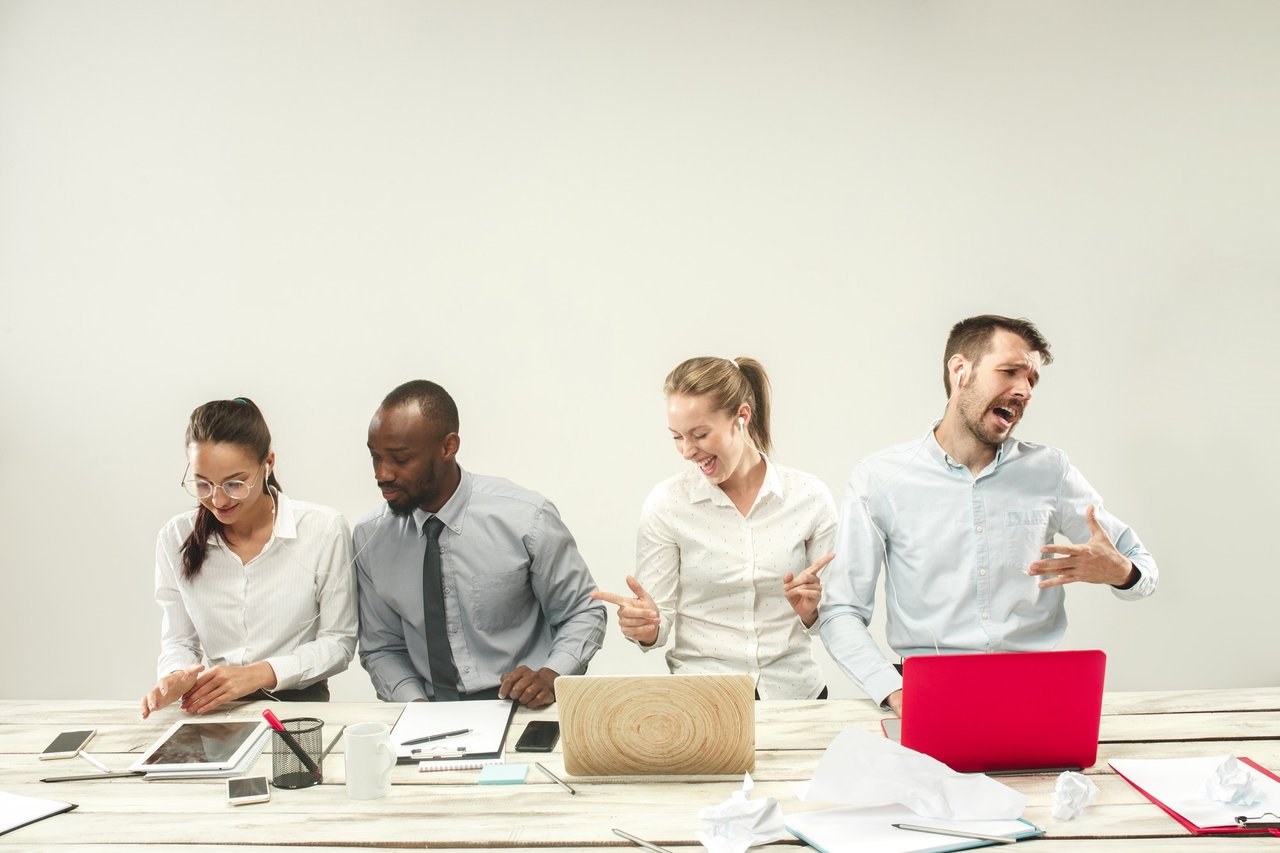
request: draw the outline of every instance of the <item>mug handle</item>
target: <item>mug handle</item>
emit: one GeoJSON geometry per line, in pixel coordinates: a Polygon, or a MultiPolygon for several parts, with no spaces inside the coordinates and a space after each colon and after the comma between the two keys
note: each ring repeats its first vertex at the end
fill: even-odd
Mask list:
{"type": "Polygon", "coordinates": [[[391,747],[388,741],[383,740],[379,742],[377,751],[384,757],[384,762],[379,772],[380,775],[388,774],[395,765],[397,760],[396,753],[391,747]]]}

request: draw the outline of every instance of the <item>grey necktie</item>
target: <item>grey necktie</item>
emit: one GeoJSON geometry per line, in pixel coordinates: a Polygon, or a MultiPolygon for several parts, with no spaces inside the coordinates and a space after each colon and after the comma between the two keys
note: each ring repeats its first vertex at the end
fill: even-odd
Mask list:
{"type": "Polygon", "coordinates": [[[428,659],[434,691],[434,701],[458,700],[458,675],[449,643],[445,612],[439,539],[444,523],[440,518],[433,516],[425,522],[426,546],[423,567],[424,628],[428,649],[428,659]]]}

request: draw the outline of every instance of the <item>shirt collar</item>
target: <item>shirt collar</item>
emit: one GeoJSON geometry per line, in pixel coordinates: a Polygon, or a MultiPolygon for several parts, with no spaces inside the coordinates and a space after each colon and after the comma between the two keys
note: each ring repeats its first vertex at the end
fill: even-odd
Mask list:
{"type": "MultiPolygon", "coordinates": [[[[927,432],[925,438],[926,445],[931,456],[943,465],[953,469],[966,469],[964,465],[950,457],[937,441],[935,431],[941,420],[934,421],[927,432]]],[[[1011,434],[1001,445],[997,450],[994,460],[984,471],[999,466],[1013,446],[1016,440],[1011,434]]]]}
{"type": "MultiPolygon", "coordinates": [[[[718,506],[733,506],[732,502],[719,486],[712,484],[694,468],[696,479],[690,490],[690,496],[693,503],[709,501],[718,506]]],[[[766,468],[766,473],[756,500],[757,504],[767,496],[771,494],[783,497],[783,486],[781,478],[776,466],[766,457],[762,455],[766,468]]]]}
{"type": "Polygon", "coordinates": [[[426,521],[434,515],[456,534],[461,534],[466,513],[473,490],[473,476],[459,466],[460,478],[458,487],[437,513],[430,513],[420,508],[415,508],[413,516],[419,535],[424,535],[426,521]]]}
{"type": "Polygon", "coordinates": [[[276,501],[275,521],[273,528],[273,533],[276,538],[285,539],[297,539],[297,521],[292,503],[285,493],[276,490],[274,494],[276,501]]]}

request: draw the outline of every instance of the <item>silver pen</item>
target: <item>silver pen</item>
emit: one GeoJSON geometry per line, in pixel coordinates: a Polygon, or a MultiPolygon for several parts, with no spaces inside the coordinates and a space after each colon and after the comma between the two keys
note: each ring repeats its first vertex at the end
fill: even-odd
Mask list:
{"type": "Polygon", "coordinates": [[[895,823],[891,825],[901,830],[930,833],[1007,844],[1015,843],[1019,839],[1005,836],[980,833],[941,827],[899,823],[895,823]]]}
{"type": "Polygon", "coordinates": [[[633,843],[656,853],[672,853],[672,851],[639,838],[619,829],[613,828],[613,833],[633,843]]]}
{"type": "Polygon", "coordinates": [[[555,783],[572,795],[576,794],[575,788],[573,788],[540,763],[534,761],[534,766],[555,783]]]}

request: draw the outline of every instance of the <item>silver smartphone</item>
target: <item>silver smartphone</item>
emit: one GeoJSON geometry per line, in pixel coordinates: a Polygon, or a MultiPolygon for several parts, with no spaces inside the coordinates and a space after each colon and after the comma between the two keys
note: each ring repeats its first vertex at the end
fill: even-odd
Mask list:
{"type": "Polygon", "coordinates": [[[95,729],[88,730],[68,731],[60,733],[38,757],[43,760],[69,758],[75,757],[96,733],[95,729]]]}
{"type": "Polygon", "coordinates": [[[227,779],[227,797],[229,805],[239,805],[270,801],[270,790],[267,778],[263,776],[253,776],[227,779]]]}

